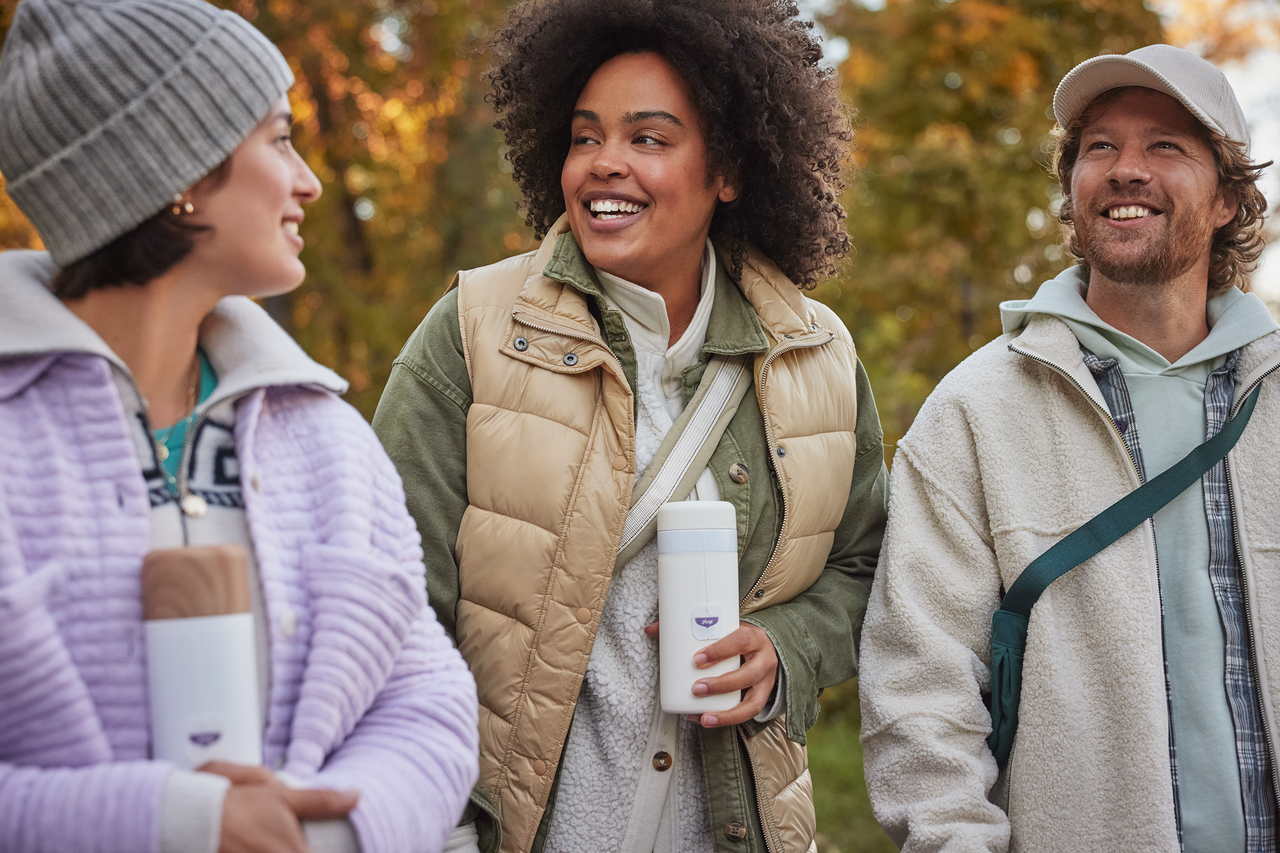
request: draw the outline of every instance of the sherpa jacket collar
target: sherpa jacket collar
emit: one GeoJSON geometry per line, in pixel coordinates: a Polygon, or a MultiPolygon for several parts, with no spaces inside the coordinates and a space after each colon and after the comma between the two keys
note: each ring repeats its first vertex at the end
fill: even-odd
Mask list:
{"type": "MultiPolygon", "coordinates": [[[[1009,340],[1008,347],[1011,351],[1047,364],[1075,383],[1103,412],[1107,411],[1106,401],[1081,356],[1079,343],[1069,327],[1061,320],[1049,314],[1036,314],[1029,317],[1021,330],[1009,340]]],[[[1241,357],[1236,369],[1235,395],[1233,401],[1233,413],[1243,398],[1261,378],[1280,367],[1280,331],[1273,331],[1241,347],[1241,357]]]]}

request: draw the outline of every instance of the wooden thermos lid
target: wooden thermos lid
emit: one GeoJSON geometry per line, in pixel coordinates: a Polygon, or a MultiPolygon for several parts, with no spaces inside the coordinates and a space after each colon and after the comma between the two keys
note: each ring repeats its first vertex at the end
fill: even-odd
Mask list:
{"type": "Polygon", "coordinates": [[[144,619],[149,620],[212,616],[251,612],[248,553],[244,547],[237,545],[198,546],[149,552],[143,560],[141,577],[144,619]]]}

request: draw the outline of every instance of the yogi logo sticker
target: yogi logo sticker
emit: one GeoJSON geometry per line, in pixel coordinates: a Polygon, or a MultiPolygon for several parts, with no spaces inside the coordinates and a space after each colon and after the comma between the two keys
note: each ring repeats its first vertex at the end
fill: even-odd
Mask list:
{"type": "Polygon", "coordinates": [[[720,638],[722,634],[721,619],[721,610],[719,606],[714,604],[706,604],[695,607],[692,612],[692,628],[693,636],[699,640],[715,640],[720,638]]]}

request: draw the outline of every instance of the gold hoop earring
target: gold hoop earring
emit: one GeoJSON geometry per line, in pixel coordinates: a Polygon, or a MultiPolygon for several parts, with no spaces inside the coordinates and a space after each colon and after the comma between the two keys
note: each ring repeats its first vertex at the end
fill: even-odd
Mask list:
{"type": "Polygon", "coordinates": [[[173,203],[171,208],[171,212],[174,216],[187,215],[194,213],[194,205],[189,201],[184,202],[181,193],[176,193],[173,199],[173,203]]]}

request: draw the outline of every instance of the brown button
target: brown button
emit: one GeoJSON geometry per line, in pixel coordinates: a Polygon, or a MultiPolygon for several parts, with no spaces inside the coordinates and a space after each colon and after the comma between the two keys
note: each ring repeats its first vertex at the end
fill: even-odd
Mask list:
{"type": "Polygon", "coordinates": [[[747,482],[749,477],[749,471],[747,467],[741,463],[734,463],[729,470],[729,476],[736,484],[743,484],[747,482]]]}
{"type": "Polygon", "coordinates": [[[613,470],[621,471],[625,470],[627,466],[627,459],[624,454],[616,455],[612,463],[613,470]]]}
{"type": "Polygon", "coordinates": [[[541,760],[536,760],[532,762],[532,768],[536,775],[540,776],[544,776],[548,767],[545,762],[541,760]]]}
{"type": "Polygon", "coordinates": [[[743,824],[737,821],[732,821],[725,825],[724,833],[727,838],[732,841],[739,842],[747,839],[747,829],[743,824]]]}
{"type": "Polygon", "coordinates": [[[655,770],[664,771],[670,769],[673,763],[671,755],[665,751],[661,751],[654,755],[652,760],[652,764],[655,770]]]}
{"type": "Polygon", "coordinates": [[[591,621],[592,615],[590,610],[586,608],[578,608],[575,614],[578,621],[583,624],[587,624],[591,621]]]}

